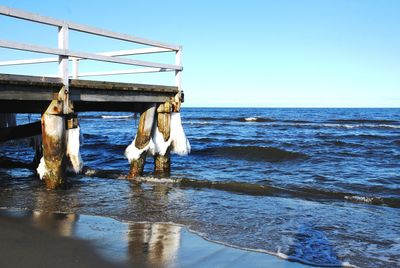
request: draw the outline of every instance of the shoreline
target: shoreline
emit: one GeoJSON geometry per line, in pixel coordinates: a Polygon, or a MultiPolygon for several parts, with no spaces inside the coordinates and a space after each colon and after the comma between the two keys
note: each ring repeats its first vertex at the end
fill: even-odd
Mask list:
{"type": "Polygon", "coordinates": [[[111,267],[219,267],[280,267],[284,268],[311,267],[306,265],[290,261],[265,253],[234,247],[220,243],[207,240],[183,226],[167,223],[133,222],[122,222],[108,217],[20,210],[0,209],[0,238],[2,242],[0,248],[0,266],[15,267],[66,267],[111,267]]]}

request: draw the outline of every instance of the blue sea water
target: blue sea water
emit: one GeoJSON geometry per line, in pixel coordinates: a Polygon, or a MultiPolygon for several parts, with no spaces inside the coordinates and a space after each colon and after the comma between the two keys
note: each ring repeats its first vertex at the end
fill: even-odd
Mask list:
{"type": "MultiPolygon", "coordinates": [[[[26,142],[11,142],[1,145],[0,158],[0,207],[108,216],[126,221],[172,222],[182,224],[211,240],[240,247],[259,250],[309,264],[324,266],[354,265],[361,267],[400,267],[400,109],[306,109],[273,108],[185,108],[181,111],[184,128],[193,148],[189,157],[173,156],[171,178],[160,183],[150,180],[140,185],[124,179],[130,165],[124,157],[124,150],[134,138],[137,121],[133,115],[128,113],[83,113],[79,115],[84,142],[80,149],[86,169],[85,174],[71,176],[72,188],[59,191],[47,191],[29,167],[33,152],[26,142]]],[[[149,157],[144,176],[152,180],[153,163],[149,157]]],[[[26,115],[18,115],[18,123],[33,120],[26,115]]]]}

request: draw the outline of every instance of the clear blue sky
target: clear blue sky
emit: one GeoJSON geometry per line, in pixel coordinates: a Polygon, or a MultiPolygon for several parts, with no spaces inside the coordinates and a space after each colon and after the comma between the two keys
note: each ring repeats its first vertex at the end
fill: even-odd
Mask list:
{"type": "MultiPolygon", "coordinates": [[[[111,1],[45,0],[38,1],[26,0],[2,0],[0,4],[40,14],[162,41],[183,45],[184,50],[183,61],[183,88],[186,94],[186,106],[292,107],[400,107],[400,0],[297,0],[201,1],[129,1],[115,0],[111,1]]],[[[0,34],[13,37],[16,31],[1,19],[0,34]]],[[[29,39],[47,40],[48,36],[39,36],[31,33],[29,39]]],[[[95,42],[80,44],[87,47],[102,45],[95,42]]],[[[135,79],[135,75],[128,78],[135,79]]]]}

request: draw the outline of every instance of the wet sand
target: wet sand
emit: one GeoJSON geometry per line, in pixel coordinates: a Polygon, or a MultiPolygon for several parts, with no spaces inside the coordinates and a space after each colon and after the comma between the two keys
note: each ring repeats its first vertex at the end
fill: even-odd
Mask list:
{"type": "Polygon", "coordinates": [[[72,214],[50,213],[23,211],[0,210],[0,267],[279,267],[291,268],[308,266],[283,260],[277,257],[262,253],[238,249],[207,241],[183,227],[171,224],[161,223],[132,223],[120,222],[110,218],[72,214]]]}

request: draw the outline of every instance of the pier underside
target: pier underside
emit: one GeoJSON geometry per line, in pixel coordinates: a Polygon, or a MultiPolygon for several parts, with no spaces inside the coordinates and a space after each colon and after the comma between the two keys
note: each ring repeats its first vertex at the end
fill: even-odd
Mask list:
{"type": "MultiPolygon", "coordinates": [[[[74,112],[91,111],[123,111],[140,112],[144,111],[149,104],[160,103],[164,103],[168,101],[172,98],[179,92],[177,87],[171,86],[125,83],[70,79],[69,84],[69,98],[74,104],[74,112]]],[[[43,113],[47,108],[50,102],[57,99],[59,92],[62,88],[63,84],[60,78],[16,75],[4,74],[0,74],[0,113],[43,113]]]]}

